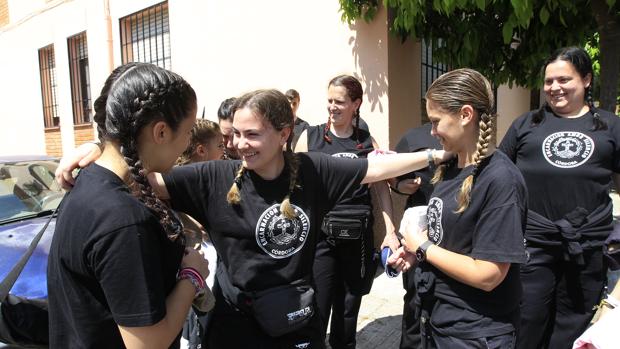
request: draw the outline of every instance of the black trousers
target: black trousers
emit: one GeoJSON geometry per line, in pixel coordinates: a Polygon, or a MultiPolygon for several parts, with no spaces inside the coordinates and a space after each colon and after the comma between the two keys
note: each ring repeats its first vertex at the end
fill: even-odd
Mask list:
{"type": "Polygon", "coordinates": [[[420,321],[419,316],[416,316],[416,307],[414,299],[416,294],[416,289],[414,280],[415,272],[415,268],[412,268],[406,272],[402,273],[403,285],[406,292],[404,296],[404,302],[402,319],[401,338],[399,349],[416,349],[421,347],[420,328],[420,321]]]}
{"type": "Polygon", "coordinates": [[[544,348],[571,348],[573,343],[586,329],[595,312],[594,308],[600,301],[606,282],[606,272],[607,268],[603,255],[602,249],[585,250],[583,254],[585,265],[580,266],[571,261],[565,261],[562,247],[536,246],[527,246],[527,251],[530,256],[529,262],[521,266],[521,276],[523,291],[521,306],[521,324],[517,342],[517,348],[527,349],[544,348]]]}
{"type": "Polygon", "coordinates": [[[328,321],[331,313],[331,319],[329,343],[333,349],[350,348],[356,348],[356,333],[357,319],[363,295],[369,293],[376,269],[377,261],[373,260],[372,242],[363,244],[365,249],[363,256],[361,252],[362,245],[361,240],[330,243],[323,237],[317,245],[313,269],[314,279],[316,287],[317,306],[324,326],[322,333],[326,334],[328,321]],[[364,276],[361,275],[362,265],[362,258],[364,265],[364,276]]]}
{"type": "Polygon", "coordinates": [[[229,304],[219,290],[213,292],[216,298],[216,305],[212,311],[206,336],[206,348],[213,349],[296,349],[300,348],[315,349],[324,349],[325,345],[320,316],[315,315],[309,325],[297,331],[278,337],[270,337],[262,330],[252,316],[248,315],[229,304]]]}

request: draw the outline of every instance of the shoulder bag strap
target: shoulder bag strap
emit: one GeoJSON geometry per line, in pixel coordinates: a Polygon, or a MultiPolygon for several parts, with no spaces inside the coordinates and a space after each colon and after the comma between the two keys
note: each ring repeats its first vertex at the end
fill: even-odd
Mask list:
{"type": "Polygon", "coordinates": [[[42,236],[52,219],[57,213],[57,209],[56,207],[45,224],[32,241],[26,252],[21,256],[19,261],[18,261],[0,284],[0,302],[4,302],[6,299],[11,289],[34,251],[40,240],[42,236]]]}

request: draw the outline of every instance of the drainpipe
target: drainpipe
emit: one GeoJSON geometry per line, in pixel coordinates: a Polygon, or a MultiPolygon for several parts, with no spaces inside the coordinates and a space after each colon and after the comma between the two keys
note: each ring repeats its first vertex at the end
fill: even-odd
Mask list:
{"type": "Polygon", "coordinates": [[[107,33],[108,55],[108,70],[110,73],[114,69],[113,50],[113,42],[112,25],[110,11],[110,5],[109,0],[104,0],[104,14],[105,18],[104,19],[106,23],[107,29],[107,33]]]}

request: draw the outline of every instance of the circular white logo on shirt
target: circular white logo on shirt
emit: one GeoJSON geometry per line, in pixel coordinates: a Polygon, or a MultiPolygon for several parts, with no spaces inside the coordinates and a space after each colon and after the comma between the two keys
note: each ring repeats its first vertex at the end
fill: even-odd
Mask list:
{"type": "Polygon", "coordinates": [[[440,198],[434,197],[429,200],[427,213],[428,225],[428,237],[435,245],[439,245],[443,237],[442,218],[443,202],[440,198]]]}
{"type": "Polygon", "coordinates": [[[257,223],[256,230],[256,239],[259,246],[268,254],[272,257],[278,259],[286,258],[291,256],[298,252],[306,242],[310,228],[309,218],[303,210],[296,205],[292,205],[297,216],[292,220],[285,217],[280,210],[280,204],[274,204],[263,212],[257,223]]]}
{"type": "Polygon", "coordinates": [[[595,145],[591,137],[579,132],[565,131],[554,133],[546,137],[542,145],[543,155],[548,162],[554,166],[562,168],[572,168],[580,166],[590,158],[594,150],[595,145]]]}
{"type": "Polygon", "coordinates": [[[358,155],[353,153],[343,152],[339,153],[337,153],[332,155],[332,157],[345,158],[349,158],[354,159],[358,158],[358,155]]]}

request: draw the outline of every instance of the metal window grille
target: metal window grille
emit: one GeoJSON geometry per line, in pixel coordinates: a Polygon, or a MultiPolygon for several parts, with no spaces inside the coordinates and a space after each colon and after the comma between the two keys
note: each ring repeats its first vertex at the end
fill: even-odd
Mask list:
{"type": "Polygon", "coordinates": [[[74,36],[68,38],[68,51],[71,85],[71,91],[73,115],[74,124],[78,125],[92,122],[92,113],[90,88],[89,65],[86,32],[83,32],[74,36]]]}
{"type": "Polygon", "coordinates": [[[171,57],[168,14],[168,2],[163,2],[120,19],[121,52],[123,64],[130,62],[137,62],[152,63],[166,69],[170,69],[171,65],[171,57]]]}
{"type": "Polygon", "coordinates": [[[46,128],[57,127],[60,125],[57,107],[56,89],[57,85],[56,80],[56,74],[54,52],[54,45],[49,45],[38,50],[39,56],[39,61],[42,99],[44,120],[44,124],[46,128]]]}
{"type": "Polygon", "coordinates": [[[441,75],[449,71],[448,65],[446,64],[436,62],[433,58],[432,49],[432,44],[424,41],[422,43],[422,55],[421,59],[422,69],[421,89],[422,97],[423,99],[428,89],[434,80],[436,79],[441,75]]]}

